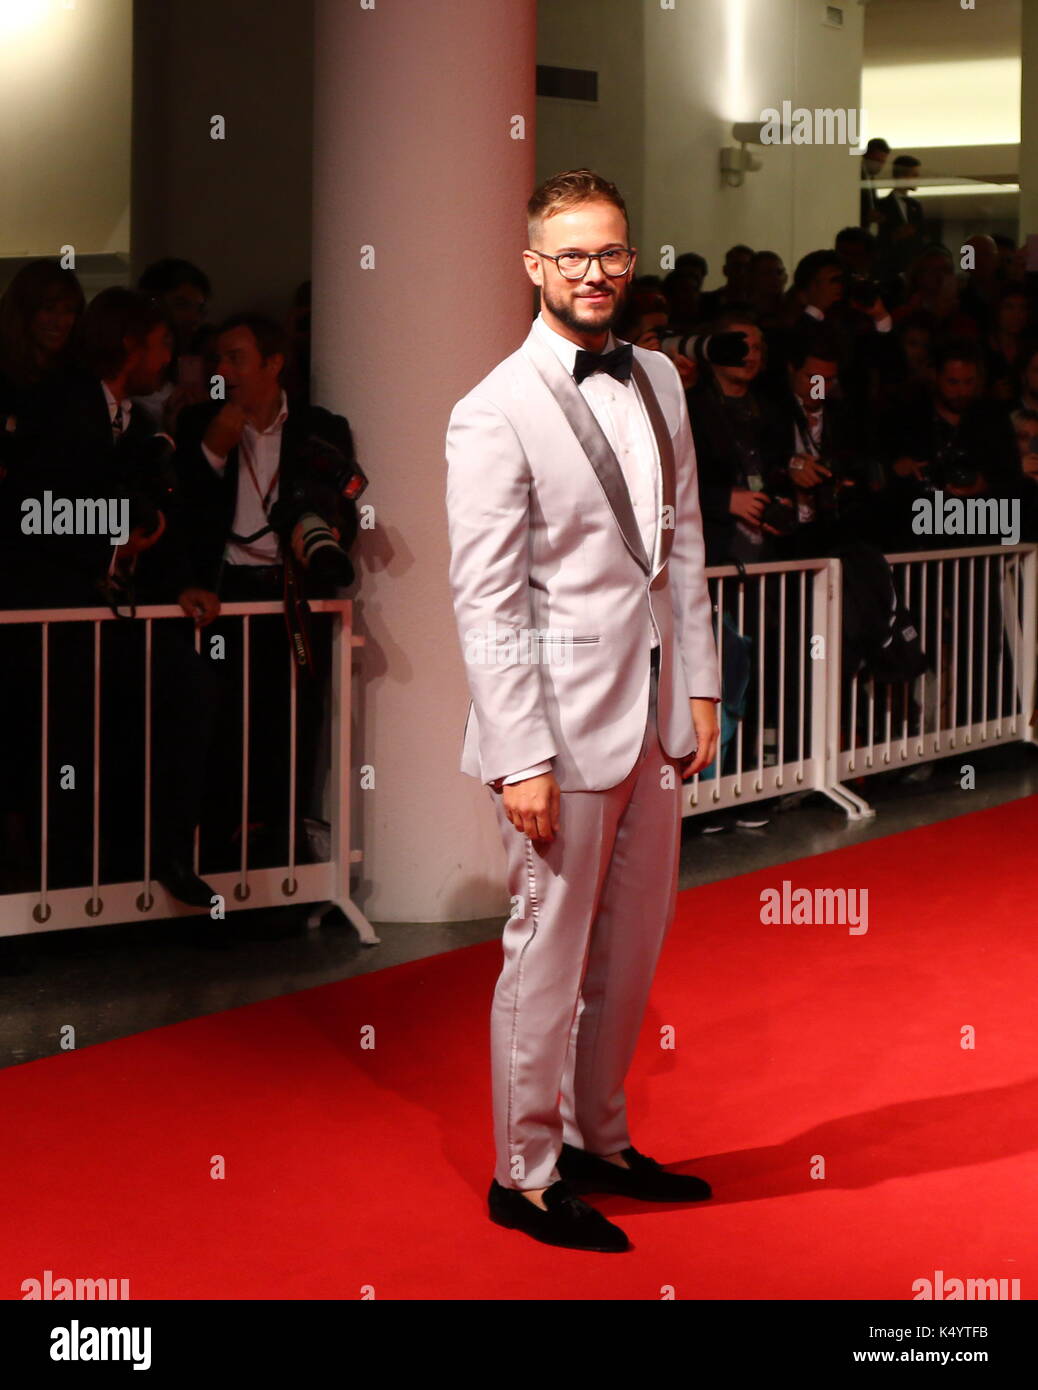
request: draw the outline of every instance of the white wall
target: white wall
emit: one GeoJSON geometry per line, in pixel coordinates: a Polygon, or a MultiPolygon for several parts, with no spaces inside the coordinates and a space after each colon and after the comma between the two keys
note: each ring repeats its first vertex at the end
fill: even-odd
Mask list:
{"type": "Polygon", "coordinates": [[[1022,63],[1024,76],[1021,98],[1021,138],[1019,172],[1020,195],[1019,234],[1021,239],[1030,234],[1038,233],[1038,76],[1038,12],[1032,2],[1025,7],[1022,22],[1022,63]]]}
{"type": "Polygon", "coordinates": [[[310,274],[313,71],[313,6],[290,0],[139,0],[135,14],[134,58],[133,265],[135,277],[150,261],[169,254],[195,261],[211,278],[215,292],[209,315],[212,320],[248,307],[283,316],[295,287],[310,274]],[[209,138],[211,116],[226,118],[226,140],[209,138]]]}
{"type": "Polygon", "coordinates": [[[62,245],[74,245],[78,256],[129,252],[129,236],[132,0],[92,0],[67,10],[60,0],[20,0],[0,7],[0,257],[54,256],[62,245]]]}
{"type": "Polygon", "coordinates": [[[660,246],[704,253],[712,270],[707,284],[719,284],[724,250],[735,241],[779,251],[790,267],[807,251],[832,244],[836,231],[857,219],[858,162],[843,146],[780,146],[754,149],[765,165],[739,188],[723,187],[718,167],[719,149],[732,143],[732,121],[760,119],[762,109],[790,100],[795,107],[858,107],[864,30],[861,7],[847,0],[842,31],[819,23],[824,7],[810,0],[675,0],[671,10],[656,0],[540,0],[537,62],[599,70],[599,110],[582,103],[543,98],[538,101],[538,179],[576,164],[589,164],[618,184],[630,207],[642,273],[658,272],[660,246]]]}

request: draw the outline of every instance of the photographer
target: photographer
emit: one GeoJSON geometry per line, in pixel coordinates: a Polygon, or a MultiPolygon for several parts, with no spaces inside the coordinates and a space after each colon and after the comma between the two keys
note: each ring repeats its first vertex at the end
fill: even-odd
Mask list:
{"type": "MultiPolygon", "coordinates": [[[[327,621],[308,617],[305,597],[330,597],[355,578],[347,553],[359,527],[355,500],[365,481],[355,462],[349,422],[318,406],[290,409],[282,381],[288,350],[287,333],[280,324],[259,314],[243,313],[226,320],[219,330],[217,374],[225,382],[226,400],[185,408],[178,424],[178,461],[184,486],[186,542],[195,583],[214,588],[224,601],[273,600],[284,606],[284,616],[256,618],[251,624],[250,825],[262,828],[267,841],[260,851],[280,863],[287,848],[290,659],[293,650],[304,658],[298,684],[298,809],[304,816],[314,768],[331,631],[327,621]]],[[[219,742],[228,760],[213,788],[218,837],[241,835],[241,681],[243,677],[242,622],[236,619],[219,627],[226,640],[226,657],[218,663],[228,688],[227,722],[219,742]]]]}
{"type": "Polygon", "coordinates": [[[763,364],[764,340],[751,311],[734,309],[720,316],[713,326],[714,332],[741,333],[746,336],[747,352],[741,364],[711,364],[699,384],[686,395],[695,446],[707,565],[762,562],[777,558],[772,538],[782,534],[793,517],[790,500],[792,487],[785,488],[790,497],[774,498],[765,490],[765,478],[771,471],[765,453],[775,428],[768,429],[767,407],[754,388],[763,364]],[[777,526],[768,522],[768,507],[784,505],[791,515],[777,526]]]}
{"type": "MultiPolygon", "coordinates": [[[[775,541],[796,520],[790,498],[765,491],[766,479],[775,472],[767,451],[775,428],[769,427],[767,402],[758,395],[757,384],[764,358],[764,336],[751,309],[732,307],[713,322],[711,336],[725,347],[732,336],[742,334],[746,343],[742,360],[706,364],[698,385],[686,394],[694,441],[707,566],[765,562],[776,559],[775,541]]],[[[760,613],[761,590],[753,582],[746,586],[741,605],[738,585],[729,582],[724,589],[724,617],[731,626],[739,628],[751,651],[759,650],[761,627],[778,619],[776,611],[760,613]]],[[[757,682],[764,675],[766,724],[774,727],[779,676],[773,651],[769,649],[763,674],[754,665],[743,704],[734,716],[750,721],[743,726],[746,739],[756,738],[757,682]]],[[[732,828],[759,828],[769,821],[774,802],[774,798],[702,819],[700,827],[704,835],[732,828]]],[[[732,772],[731,744],[721,753],[721,775],[732,772]]],[[[731,700],[731,675],[723,673],[725,700],[731,700]]],[[[733,717],[726,703],[725,718],[733,717]]],[[[769,596],[774,611],[775,592],[769,596]]]]}
{"type": "MultiPolygon", "coordinates": [[[[173,525],[176,501],[170,465],[172,447],[131,404],[130,395],[154,390],[170,357],[170,333],[162,312],[134,291],[115,286],[96,295],[81,322],[81,370],[55,382],[28,424],[16,430],[9,505],[18,511],[9,602],[18,607],[96,607],[105,602],[121,615],[132,616],[135,602],[176,602],[201,625],[219,609],[215,594],[190,585],[173,525]],[[50,525],[50,512],[61,505],[74,522],[50,525]]],[[[161,621],[153,632],[152,668],[154,875],[176,899],[198,906],[210,906],[212,890],[193,874],[190,859],[216,690],[180,626],[161,621]]],[[[143,729],[144,650],[142,624],[122,622],[103,624],[101,692],[102,877],[137,876],[144,859],[140,808],[144,786],[143,729]]],[[[50,646],[49,762],[52,768],[73,768],[75,785],[65,784],[50,797],[50,836],[58,874],[70,883],[88,882],[92,811],[94,634],[90,624],[52,628],[50,646]]],[[[23,678],[39,689],[40,642],[27,627],[23,678]]],[[[27,746],[40,747],[36,709],[25,732],[27,746]]],[[[38,797],[38,777],[26,790],[30,798],[38,797]]]]}
{"type": "Polygon", "coordinates": [[[772,486],[789,492],[796,504],[797,526],[779,545],[781,557],[799,559],[832,554],[843,536],[852,535],[868,540],[871,530],[871,496],[867,466],[868,433],[858,411],[842,398],[838,378],[839,345],[825,328],[817,325],[800,331],[789,343],[784,383],[771,391],[769,417],[776,433],[766,444],[768,455],[778,460],[772,486]]]}
{"type": "Polygon", "coordinates": [[[992,543],[988,537],[950,534],[919,535],[912,530],[913,504],[920,497],[934,498],[938,492],[961,498],[993,498],[1018,496],[1019,464],[1014,434],[1003,405],[983,399],[983,378],[980,350],[971,339],[948,340],[936,350],[934,384],[927,398],[916,406],[892,413],[885,425],[884,451],[888,462],[890,502],[884,540],[887,550],[915,549],[992,543]]]}

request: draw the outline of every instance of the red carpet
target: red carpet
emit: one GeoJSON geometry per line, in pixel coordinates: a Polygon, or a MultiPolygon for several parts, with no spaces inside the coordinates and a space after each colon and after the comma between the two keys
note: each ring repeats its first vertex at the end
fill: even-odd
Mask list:
{"type": "MultiPolygon", "coordinates": [[[[492,1172],[487,1016],[501,951],[497,941],[9,1069],[0,1074],[6,1173],[0,1296],[16,1300],[27,1277],[129,1278],[132,1299],[356,1299],[370,1285],[378,1299],[658,1299],[667,1285],[678,1299],[911,1299],[917,1278],[1020,1278],[1022,1299],[1038,1295],[1038,1082],[1035,1077],[1038,934],[1038,798],[1032,798],[684,893],[665,947],[627,1092],[634,1144],[648,1154],[708,1178],[717,1196],[703,1207],[667,1208],[596,1195],[590,1200],[629,1232],[635,1250],[606,1256],[548,1248],[489,1223],[484,1203],[492,1172]],[[844,925],[762,925],[759,893],[786,878],[796,887],[868,888],[868,933],[852,936],[844,925]],[[975,1029],[975,1050],[959,1046],[963,1026],[975,1029]],[[659,1048],[661,1029],[675,1029],[674,1050],[659,1048]],[[226,1163],[225,1180],[209,1177],[215,1155],[226,1163]],[[826,1179],[811,1179],[816,1154],[825,1158],[826,1179]]],[[[67,1013],[83,1038],[90,1030],[72,1002],[67,1013]]]]}

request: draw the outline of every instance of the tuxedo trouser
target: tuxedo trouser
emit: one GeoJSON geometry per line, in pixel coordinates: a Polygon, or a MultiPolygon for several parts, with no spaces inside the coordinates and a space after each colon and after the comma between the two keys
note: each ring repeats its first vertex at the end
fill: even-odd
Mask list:
{"type": "Polygon", "coordinates": [[[642,745],[633,768],[619,785],[600,791],[561,791],[560,825],[553,842],[532,841],[507,820],[501,793],[491,792],[506,852],[512,913],[503,932],[504,961],[491,1007],[492,1084],[497,1183],[527,1190],[547,1187],[560,1177],[555,1166],[562,1141],[600,1155],[615,1154],[630,1144],[623,1083],[635,1050],[659,954],[675,910],[680,846],[680,772],[659,744],[656,722],[657,674],[652,666],[648,714],[642,745]]]}

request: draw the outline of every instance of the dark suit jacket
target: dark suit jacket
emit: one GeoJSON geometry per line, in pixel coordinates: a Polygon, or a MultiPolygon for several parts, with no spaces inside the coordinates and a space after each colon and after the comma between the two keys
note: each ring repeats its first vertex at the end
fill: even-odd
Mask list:
{"type": "Polygon", "coordinates": [[[902,219],[895,201],[895,190],[892,189],[888,194],[878,200],[879,209],[883,217],[882,226],[888,228],[904,225],[906,220],[909,225],[921,227],[925,220],[925,213],[922,203],[917,199],[906,194],[904,198],[906,218],[902,219]]]}
{"type": "MultiPolygon", "coordinates": [[[[938,488],[943,486],[940,464],[937,460],[940,432],[932,401],[928,395],[909,407],[892,410],[884,420],[880,440],[881,452],[889,471],[887,491],[887,548],[922,549],[929,545],[937,548],[982,543],[970,536],[922,538],[911,530],[912,503],[924,494],[924,488],[913,476],[901,477],[893,472],[893,463],[904,455],[928,462],[933,480],[938,488]]],[[[1026,493],[1014,434],[1004,405],[979,399],[964,411],[953,440],[964,462],[985,475],[984,497],[1024,497],[1026,493]]]]}
{"type": "Polygon", "coordinates": [[[902,217],[895,201],[895,193],[892,189],[887,196],[879,200],[878,206],[883,218],[877,230],[877,270],[881,278],[890,277],[906,269],[913,259],[927,246],[929,239],[924,227],[926,217],[922,202],[908,195],[904,199],[906,217],[902,217]],[[911,228],[911,235],[895,236],[899,229],[906,226],[911,228]]]}
{"type": "MultiPolygon", "coordinates": [[[[233,526],[237,502],[239,475],[239,448],[231,449],[222,476],[215,473],[202,450],[202,440],[210,422],[222,407],[222,402],[208,402],[185,409],[179,417],[177,436],[177,462],[184,503],[179,520],[192,584],[217,592],[225,547],[233,526]]],[[[351,431],[346,418],[313,405],[290,408],[282,428],[278,498],[285,498],[298,483],[312,489],[319,500],[318,513],[340,530],[342,548],[348,551],[358,530],[357,504],[344,498],[306,459],[308,440],[316,437],[329,443],[351,463],[355,457],[351,431]]],[[[310,596],[331,596],[333,589],[326,592],[308,581],[310,596]]]]}
{"type": "MultiPolygon", "coordinates": [[[[736,519],[730,510],[732,490],[747,485],[722,395],[711,379],[709,372],[704,372],[698,384],[685,393],[695,447],[699,491],[707,565],[731,564],[731,545],[736,532],[736,519]]],[[[758,410],[758,440],[760,445],[762,474],[769,495],[776,496],[771,486],[780,480],[777,474],[778,456],[774,453],[777,434],[768,399],[751,387],[758,410]]],[[[766,532],[760,555],[762,561],[774,558],[774,537],[766,532]]],[[[787,484],[782,492],[787,495],[791,490],[787,484]]]]}
{"type": "MultiPolygon", "coordinates": [[[[779,540],[776,547],[781,558],[801,558],[833,553],[836,539],[845,533],[872,540],[876,529],[876,500],[869,487],[870,476],[869,463],[875,445],[868,417],[850,399],[834,398],[824,404],[819,452],[821,462],[831,470],[834,479],[846,479],[853,485],[840,491],[839,513],[830,512],[825,504],[819,508],[815,520],[797,527],[790,535],[779,540]]],[[[774,492],[788,495],[796,489],[788,465],[796,449],[797,427],[806,435],[807,426],[800,403],[787,384],[768,398],[766,419],[772,434],[765,442],[766,453],[776,461],[770,484],[774,492]]]]}
{"type": "MultiPolygon", "coordinates": [[[[108,499],[137,512],[151,495],[146,479],[154,430],[144,413],[132,407],[127,427],[116,444],[101,380],[92,374],[78,372],[58,378],[39,392],[33,413],[20,418],[5,483],[4,530],[14,543],[4,603],[12,607],[95,606],[103,602],[98,586],[108,573],[113,551],[110,535],[26,535],[21,531],[22,503],[33,498],[44,504],[44,493],[50,491],[54,499],[108,499]]],[[[173,536],[166,535],[137,561],[138,602],[174,601],[183,567],[173,536]]]]}

